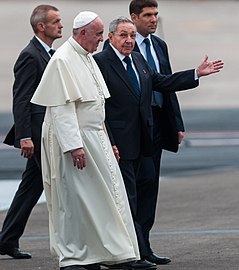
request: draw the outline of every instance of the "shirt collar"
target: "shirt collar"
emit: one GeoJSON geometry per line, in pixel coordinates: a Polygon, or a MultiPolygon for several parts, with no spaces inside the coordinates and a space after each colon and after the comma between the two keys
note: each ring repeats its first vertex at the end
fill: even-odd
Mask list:
{"type": "MultiPolygon", "coordinates": [[[[126,56],[122,54],[110,43],[110,45],[114,51],[121,61],[123,61],[123,60],[126,56]]],[[[132,61],[131,53],[129,56],[132,61]]]]}
{"type": "Polygon", "coordinates": [[[46,51],[48,53],[50,49],[53,49],[51,48],[44,42],[39,38],[36,36],[35,35],[36,38],[44,48],[46,51]]]}
{"type": "Polygon", "coordinates": [[[143,37],[140,33],[137,32],[136,35],[136,41],[138,46],[142,46],[140,45],[145,44],[143,43],[145,38],[148,38],[149,39],[151,44],[152,44],[151,37],[150,33],[147,37],[143,37]]]}

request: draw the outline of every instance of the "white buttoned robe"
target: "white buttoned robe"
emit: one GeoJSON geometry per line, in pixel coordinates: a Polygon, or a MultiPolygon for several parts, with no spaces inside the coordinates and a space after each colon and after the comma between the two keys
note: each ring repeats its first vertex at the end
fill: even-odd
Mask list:
{"type": "Polygon", "coordinates": [[[84,265],[96,263],[106,263],[111,264],[140,259],[136,235],[123,180],[106,131],[104,125],[105,115],[104,100],[110,96],[101,74],[91,55],[86,52],[74,39],[70,37],[56,52],[48,64],[42,79],[32,99],[32,103],[47,106],[46,113],[42,129],[42,167],[44,187],[49,213],[50,240],[51,250],[58,255],[60,267],[72,265],[84,265]],[[74,167],[70,151],[83,146],[86,156],[86,166],[82,171],[74,167]]]}

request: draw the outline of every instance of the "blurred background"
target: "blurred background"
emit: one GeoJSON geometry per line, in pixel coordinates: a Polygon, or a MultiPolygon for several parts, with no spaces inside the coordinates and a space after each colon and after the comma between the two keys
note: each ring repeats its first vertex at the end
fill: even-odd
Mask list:
{"type": "MultiPolygon", "coordinates": [[[[171,176],[179,176],[201,174],[220,170],[237,170],[239,166],[239,98],[238,54],[239,44],[239,1],[227,0],[214,1],[204,0],[159,0],[159,24],[157,34],[167,42],[173,71],[177,71],[197,67],[207,53],[210,59],[224,59],[225,67],[219,74],[215,74],[200,80],[200,85],[195,91],[186,91],[178,94],[186,129],[185,138],[179,153],[175,154],[164,152],[162,168],[162,179],[166,179],[171,176]]],[[[15,0],[0,1],[0,27],[1,31],[0,54],[1,67],[0,72],[0,190],[5,194],[10,187],[10,183],[18,183],[25,161],[20,155],[20,151],[2,144],[2,140],[13,122],[11,113],[13,74],[13,66],[20,51],[26,46],[33,35],[29,20],[32,10],[43,1],[29,0],[30,1],[15,0]]],[[[71,34],[73,18],[81,11],[90,10],[98,13],[105,23],[105,38],[107,38],[108,26],[109,22],[118,16],[129,16],[128,11],[129,0],[86,0],[59,0],[51,1],[44,1],[59,8],[64,26],[63,31],[63,38],[54,43],[55,48],[59,47],[71,34]]],[[[0,209],[3,196],[0,192],[0,209]]]]}

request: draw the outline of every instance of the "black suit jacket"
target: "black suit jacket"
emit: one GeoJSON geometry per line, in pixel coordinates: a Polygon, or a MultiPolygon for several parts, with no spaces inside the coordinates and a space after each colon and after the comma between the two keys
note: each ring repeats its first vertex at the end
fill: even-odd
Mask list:
{"type": "MultiPolygon", "coordinates": [[[[161,113],[161,132],[162,130],[161,138],[162,148],[169,151],[178,152],[178,131],[184,131],[184,126],[179,104],[177,97],[175,93],[163,93],[163,105],[161,113]]],[[[157,56],[159,62],[160,68],[160,73],[167,75],[172,74],[172,71],[169,58],[167,44],[161,39],[155,35],[151,35],[151,40],[157,56]]],[[[140,52],[137,43],[135,43],[134,50],[140,52]]]]}
{"type": "Polygon", "coordinates": [[[153,147],[152,132],[153,123],[151,105],[152,89],[164,92],[169,92],[178,91],[195,87],[199,84],[194,79],[194,70],[174,73],[173,75],[162,75],[152,70],[139,52],[132,52],[132,57],[140,79],[141,89],[141,98],[136,95],[129,78],[126,70],[118,57],[110,45],[106,49],[99,53],[94,55],[94,57],[102,73],[109,90],[111,97],[106,100],[106,124],[112,144],[115,144],[119,148],[121,159],[134,159],[138,158],[140,154],[151,155],[153,147]]]}
{"type": "Polygon", "coordinates": [[[50,57],[46,51],[37,39],[33,37],[29,44],[22,50],[14,66],[14,73],[15,79],[13,87],[13,108],[14,124],[4,140],[5,144],[13,145],[18,148],[20,147],[20,139],[31,137],[33,141],[36,150],[40,151],[41,132],[41,128],[45,112],[45,107],[29,103],[41,79],[43,73],[50,57]]]}

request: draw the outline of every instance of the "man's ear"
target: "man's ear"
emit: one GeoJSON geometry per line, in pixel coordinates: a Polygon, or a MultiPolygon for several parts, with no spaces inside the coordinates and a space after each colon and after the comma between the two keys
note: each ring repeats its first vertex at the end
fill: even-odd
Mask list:
{"type": "Polygon", "coordinates": [[[109,32],[111,33],[108,33],[108,38],[110,42],[112,39],[113,33],[109,32]]]}
{"type": "Polygon", "coordinates": [[[44,32],[45,30],[45,24],[42,22],[38,22],[36,28],[37,26],[38,31],[40,32],[44,32]]]}
{"type": "Polygon", "coordinates": [[[80,35],[83,35],[81,36],[85,35],[86,31],[85,28],[81,28],[83,29],[80,29],[80,35]]]}
{"type": "Polygon", "coordinates": [[[131,20],[134,22],[137,20],[138,16],[134,13],[133,13],[129,16],[131,16],[131,20]]]}

